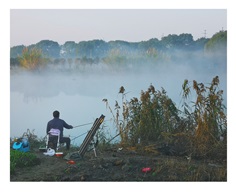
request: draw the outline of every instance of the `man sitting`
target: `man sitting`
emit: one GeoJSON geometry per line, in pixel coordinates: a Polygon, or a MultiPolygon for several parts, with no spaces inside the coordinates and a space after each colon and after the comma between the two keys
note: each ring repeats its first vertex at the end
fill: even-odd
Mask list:
{"type": "MultiPolygon", "coordinates": [[[[66,143],[66,147],[68,151],[70,148],[70,143],[71,141],[69,137],[64,137],[63,134],[63,130],[64,128],[68,129],[72,129],[73,127],[73,126],[68,124],[63,120],[59,118],[60,114],[60,112],[56,110],[56,111],[53,112],[53,116],[54,118],[47,123],[46,133],[49,134],[50,134],[50,130],[53,129],[58,129],[60,132],[59,139],[59,143],[66,143]]],[[[55,136],[50,136],[53,137],[54,137],[54,140],[55,138],[55,136]]],[[[49,140],[50,142],[50,138],[49,136],[49,140]]],[[[55,143],[55,140],[54,141],[53,139],[54,143],[55,143]]],[[[55,149],[55,144],[54,146],[55,149]]]]}

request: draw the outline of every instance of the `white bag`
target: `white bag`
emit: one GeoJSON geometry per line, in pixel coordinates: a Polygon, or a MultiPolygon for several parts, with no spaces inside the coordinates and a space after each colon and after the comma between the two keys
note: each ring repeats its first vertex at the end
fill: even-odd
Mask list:
{"type": "Polygon", "coordinates": [[[50,148],[48,148],[47,152],[44,152],[44,156],[45,155],[53,156],[55,154],[55,150],[50,148]]]}

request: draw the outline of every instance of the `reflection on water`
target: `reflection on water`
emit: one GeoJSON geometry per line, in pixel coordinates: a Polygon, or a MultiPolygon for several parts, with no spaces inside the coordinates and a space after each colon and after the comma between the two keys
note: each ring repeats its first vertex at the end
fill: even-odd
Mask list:
{"type": "MultiPolygon", "coordinates": [[[[127,92],[126,97],[127,100],[134,97],[139,98],[142,89],[145,92],[151,83],[158,91],[162,87],[167,91],[167,95],[176,103],[177,108],[181,100],[180,91],[184,79],[193,80],[204,83],[210,83],[213,77],[218,75],[220,79],[220,86],[224,91],[224,99],[226,100],[226,69],[211,69],[207,71],[206,69],[198,70],[187,67],[171,67],[130,71],[123,71],[108,73],[103,70],[84,73],[72,72],[46,72],[48,73],[40,72],[35,73],[16,70],[12,70],[10,80],[11,87],[10,92],[11,101],[10,102],[10,133],[11,137],[19,137],[28,129],[32,130],[39,137],[44,137],[46,134],[46,124],[52,117],[53,110],[59,110],[61,114],[61,118],[65,120],[68,124],[75,126],[93,122],[103,113],[106,117],[105,128],[109,135],[114,136],[116,130],[111,120],[112,116],[102,99],[106,98],[113,109],[116,101],[121,102],[121,97],[118,93],[121,86],[124,86],[127,92]]],[[[65,135],[70,136],[72,139],[85,133],[91,128],[91,124],[86,126],[75,128],[72,130],[65,130],[65,135]]],[[[71,142],[78,146],[86,136],[84,135],[71,142]]]]}

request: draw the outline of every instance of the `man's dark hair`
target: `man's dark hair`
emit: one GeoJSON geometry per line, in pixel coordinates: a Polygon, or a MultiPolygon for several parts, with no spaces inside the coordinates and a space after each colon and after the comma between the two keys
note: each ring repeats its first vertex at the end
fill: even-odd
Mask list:
{"type": "Polygon", "coordinates": [[[59,118],[60,112],[59,114],[59,110],[58,112],[57,110],[53,112],[53,117],[55,118],[59,118]]]}

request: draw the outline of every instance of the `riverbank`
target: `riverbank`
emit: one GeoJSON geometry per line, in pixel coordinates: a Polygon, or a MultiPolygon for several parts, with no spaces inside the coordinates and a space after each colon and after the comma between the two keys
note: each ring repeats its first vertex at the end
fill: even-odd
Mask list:
{"type": "Polygon", "coordinates": [[[181,181],[192,181],[197,182],[206,181],[227,182],[227,165],[226,160],[219,162],[215,160],[199,160],[183,156],[181,157],[164,155],[153,149],[152,150],[148,149],[141,151],[134,148],[113,147],[101,150],[97,148],[97,158],[93,151],[87,152],[82,159],[73,160],[72,164],[62,157],[48,156],[37,150],[34,152],[39,160],[39,164],[35,166],[23,168],[16,168],[15,172],[10,177],[10,181],[16,181],[20,182],[27,181],[85,181],[103,182],[118,181],[124,182],[133,181],[139,182],[148,181],[152,182],[181,181]]]}

